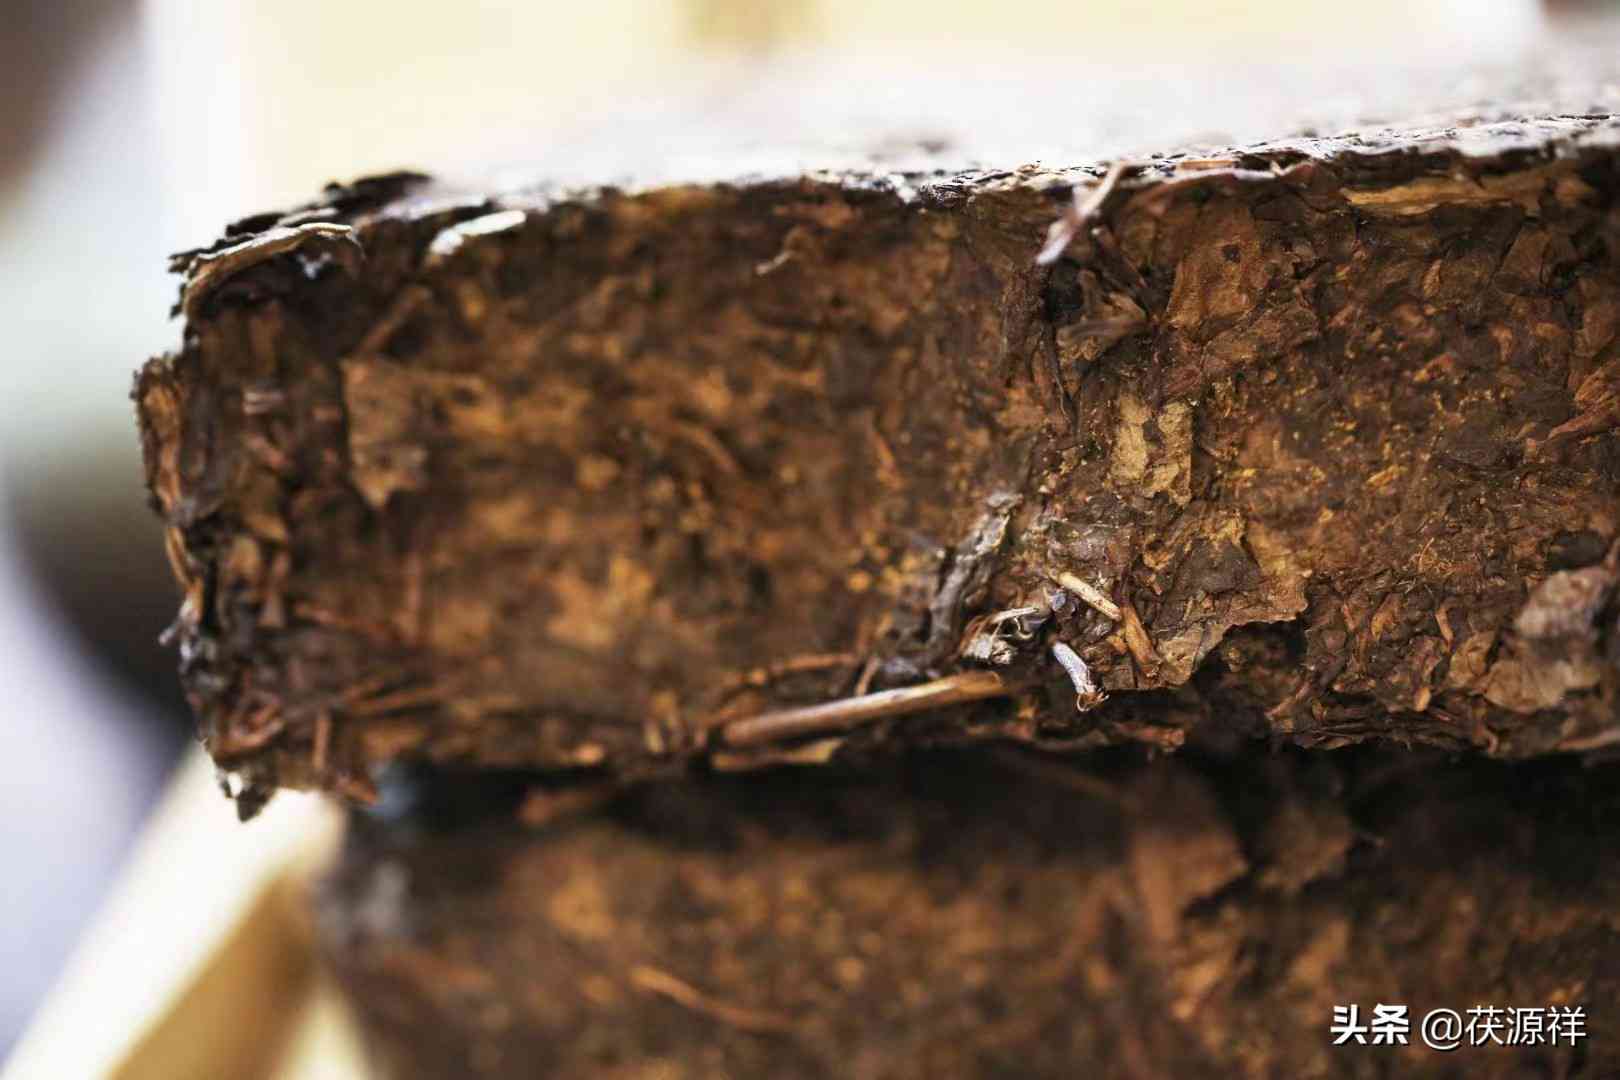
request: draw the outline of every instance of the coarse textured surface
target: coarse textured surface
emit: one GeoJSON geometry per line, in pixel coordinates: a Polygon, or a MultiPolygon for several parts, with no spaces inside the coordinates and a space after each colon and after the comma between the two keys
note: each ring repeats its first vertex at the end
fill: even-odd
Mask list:
{"type": "MultiPolygon", "coordinates": [[[[1201,751],[1143,766],[1116,753],[1087,764],[1007,751],[925,754],[857,775],[833,769],[657,784],[578,817],[532,813],[554,796],[531,793],[522,813],[551,823],[528,829],[498,800],[479,816],[435,783],[437,805],[387,824],[361,817],[320,899],[322,947],[352,999],[385,1078],[490,1077],[1160,1077],[1609,1076],[1620,1066],[1620,1035],[1605,1018],[1620,989],[1620,866],[1611,840],[1618,810],[1613,774],[1569,763],[1447,763],[1426,751],[1222,756],[1201,751]],[[1409,1006],[1408,1044],[1332,1046],[1333,1007],[1355,1003],[1365,1023],[1378,1003],[1409,1006]],[[1431,1009],[1453,1008],[1467,1021],[1474,1006],[1501,1007],[1450,1055],[1424,1046],[1418,1024],[1431,1009]],[[1533,1042],[1506,1008],[1585,1007],[1585,1037],[1533,1042]]],[[[460,790],[488,801],[492,787],[480,776],[460,790]]]]}
{"type": "Polygon", "coordinates": [[[463,197],[407,174],[332,189],[319,205],[242,222],[216,248],[182,257],[185,347],[148,365],[136,384],[150,482],[186,597],[177,625],[186,683],[210,751],[246,785],[245,810],[282,783],[365,794],[376,765],[397,758],[638,774],[705,756],[726,767],[829,758],[872,743],[1004,738],[1072,748],[1135,740],[1172,748],[1209,715],[1238,732],[1324,747],[1377,736],[1520,756],[1614,742],[1620,686],[1613,598],[1620,519],[1620,122],[1571,97],[1453,126],[1288,141],[1138,162],[1047,266],[1035,263],[1050,224],[1102,168],[835,175],[637,190],[463,197]],[[908,695],[784,718],[779,710],[909,687],[908,695]],[[1065,673],[1051,652],[1061,642],[1108,700],[1065,673]]]}

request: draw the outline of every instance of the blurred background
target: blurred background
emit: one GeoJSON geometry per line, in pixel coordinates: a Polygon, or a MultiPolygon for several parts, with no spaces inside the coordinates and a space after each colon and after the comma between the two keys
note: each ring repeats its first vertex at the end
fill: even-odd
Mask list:
{"type": "MultiPolygon", "coordinates": [[[[1276,69],[1266,91],[1280,107],[1336,105],[1309,99],[1323,70],[1374,59],[1421,68],[1460,54],[1502,64],[1596,5],[1538,0],[1363,0],[1355,4],[1285,0],[1000,0],[612,0],[526,4],[287,0],[8,0],[0,36],[0,292],[7,317],[0,395],[0,810],[8,824],[0,833],[0,1060],[25,1024],[102,896],[191,734],[169,656],[156,642],[176,606],[156,523],[147,510],[128,391],[135,366],[176,343],[165,255],[210,241],[228,220],[311,197],[325,181],[407,166],[456,175],[543,176],[575,181],[817,165],[819,149],[879,154],[865,133],[884,129],[925,141],[942,113],[985,146],[1029,159],[1075,144],[1091,159],[1184,137],[1243,138],[1220,121],[1253,68],[1276,69]],[[1062,133],[1031,125],[1016,88],[1039,78],[1067,95],[1075,125],[1062,133]],[[1139,124],[1120,101],[1156,102],[1139,124]]],[[[1387,87],[1351,81],[1353,107],[1399,101],[1387,87]]]]}

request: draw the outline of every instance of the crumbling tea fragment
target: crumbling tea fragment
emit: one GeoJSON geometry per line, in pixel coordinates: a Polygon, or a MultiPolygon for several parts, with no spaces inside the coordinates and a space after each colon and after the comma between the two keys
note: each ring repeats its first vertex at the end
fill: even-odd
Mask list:
{"type": "Polygon", "coordinates": [[[1552,102],[1468,121],[1058,169],[963,170],[896,178],[872,171],[624,190],[466,195],[410,174],[362,181],[292,213],[245,222],[212,249],[184,257],[184,346],[145,368],[136,385],[150,483],[186,599],[174,629],[205,744],[256,793],[287,785],[366,794],[379,767],[400,759],[639,777],[722,759],[724,767],[834,760],[879,746],[1010,740],[1067,750],[1133,741],[1172,749],[1201,723],[1312,748],[1383,738],[1519,757],[1606,745],[1620,728],[1613,602],[1620,477],[1614,371],[1620,370],[1620,121],[1552,102]]]}

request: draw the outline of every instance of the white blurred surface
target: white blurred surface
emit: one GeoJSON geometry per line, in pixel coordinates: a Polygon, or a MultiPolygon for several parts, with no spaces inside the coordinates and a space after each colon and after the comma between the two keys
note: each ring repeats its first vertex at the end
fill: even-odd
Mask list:
{"type": "MultiPolygon", "coordinates": [[[[287,1010],[290,1003],[275,996],[308,994],[304,978],[289,986],[274,954],[255,963],[256,948],[309,950],[286,905],[299,899],[313,865],[324,860],[339,836],[341,815],[337,808],[309,795],[284,794],[244,828],[218,791],[212,765],[198,748],[186,756],[130,855],[129,863],[26,1036],[0,1074],[0,1080],[43,1080],[50,1077],[115,1077],[119,1080],[156,1080],[183,1063],[189,1076],[214,1072],[194,1056],[175,1058],[173,1037],[162,1050],[152,1048],[152,1032],[178,1015],[182,1046],[215,1042],[228,1047],[233,1038],[260,1039],[268,1017],[242,1017],[239,1033],[197,1032],[188,1040],[184,1033],[190,1025],[218,1020],[207,1002],[187,1002],[187,992],[235,941],[249,940],[230,954],[238,964],[216,988],[229,994],[232,1005],[247,1001],[269,1010],[287,1010]],[[179,1015],[187,1007],[198,1016],[179,1015]]],[[[303,1037],[328,1050],[344,1046],[344,1060],[355,1060],[328,1009],[314,1018],[325,1023],[303,1037]]],[[[307,961],[281,962],[295,971],[309,968],[307,961]]],[[[335,1075],[357,1076],[352,1066],[335,1075]]]]}
{"type": "Polygon", "coordinates": [[[10,523],[0,516],[0,785],[0,867],[0,911],[0,972],[0,1054],[64,962],[86,920],[98,905],[110,870],[122,859],[166,762],[164,750],[145,737],[151,725],[139,713],[153,706],[116,689],[77,648],[72,633],[51,616],[33,589],[12,545],[10,523]]]}

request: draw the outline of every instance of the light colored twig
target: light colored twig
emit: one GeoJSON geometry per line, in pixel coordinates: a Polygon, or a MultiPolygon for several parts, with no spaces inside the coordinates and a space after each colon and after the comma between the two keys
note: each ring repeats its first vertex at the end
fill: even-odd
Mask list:
{"type": "Polygon", "coordinates": [[[1077,596],[1090,607],[1117,623],[1122,617],[1121,608],[1099,589],[1070,572],[1064,571],[1055,575],[1054,579],[1061,587],[1077,596]]]}
{"type": "Polygon", "coordinates": [[[719,729],[720,742],[731,748],[758,746],[802,737],[848,731],[878,720],[972,701],[1008,696],[1015,689],[996,673],[978,670],[965,672],[913,686],[881,691],[809,706],[782,709],[728,722],[719,729]]]}
{"type": "Polygon", "coordinates": [[[1134,607],[1128,600],[1123,612],[1124,639],[1133,659],[1143,674],[1149,678],[1157,677],[1161,661],[1134,607]]]}
{"type": "Polygon", "coordinates": [[[1098,214],[1107,198],[1115,189],[1130,165],[1124,162],[1116,162],[1090,191],[1084,194],[1079,187],[1074,188],[1072,205],[1049,227],[1047,239],[1036,259],[1037,265],[1049,265],[1061,257],[1072,242],[1080,236],[1085,228],[1098,214]]]}
{"type": "Polygon", "coordinates": [[[794,1026],[790,1018],[779,1014],[732,1005],[712,997],[667,972],[645,965],[637,965],[629,971],[629,981],[638,989],[663,996],[686,1008],[712,1017],[740,1030],[764,1033],[780,1033],[792,1031],[794,1026]]]}
{"type": "Polygon", "coordinates": [[[1560,751],[1582,752],[1600,749],[1620,743],[1620,727],[1606,729],[1591,735],[1563,739],[1554,748],[1560,751]]]}

